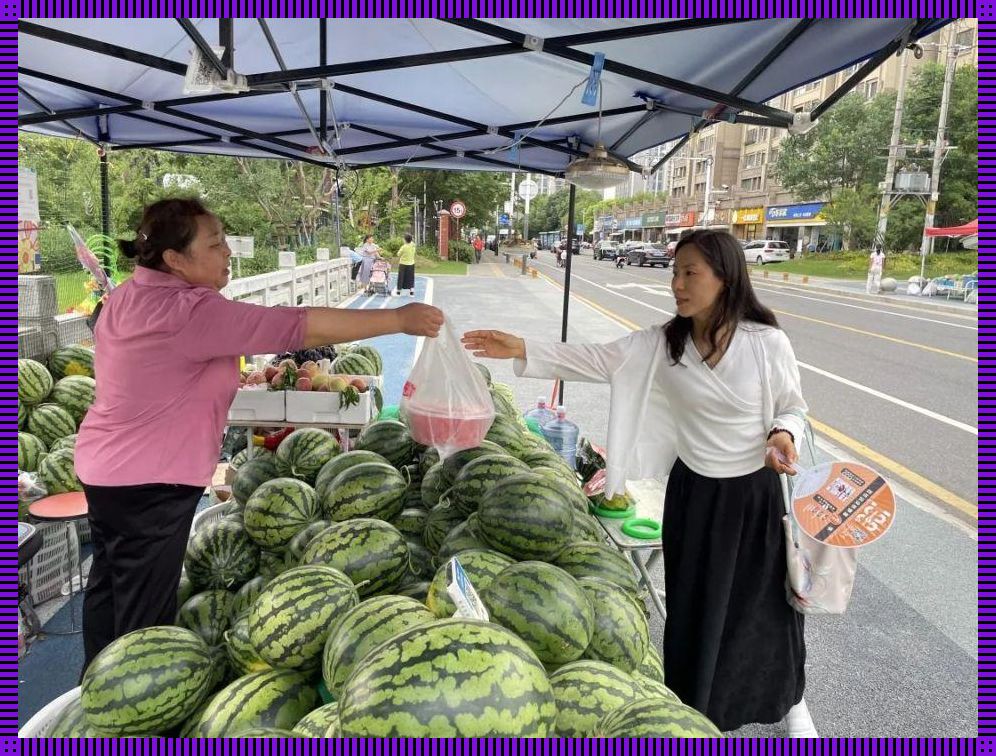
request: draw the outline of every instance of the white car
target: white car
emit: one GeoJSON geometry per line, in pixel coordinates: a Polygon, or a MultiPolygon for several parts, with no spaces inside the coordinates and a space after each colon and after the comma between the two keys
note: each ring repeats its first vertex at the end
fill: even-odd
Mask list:
{"type": "Polygon", "coordinates": [[[789,261],[791,257],[790,248],[787,242],[772,240],[756,240],[747,243],[744,247],[745,260],[749,263],[753,262],[759,265],[775,262],[789,261]]]}

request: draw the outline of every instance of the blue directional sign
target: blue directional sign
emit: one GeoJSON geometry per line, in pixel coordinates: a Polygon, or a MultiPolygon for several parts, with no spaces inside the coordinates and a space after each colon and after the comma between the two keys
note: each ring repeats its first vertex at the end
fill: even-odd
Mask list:
{"type": "Polygon", "coordinates": [[[506,226],[510,226],[510,219],[508,214],[504,213],[499,216],[499,221],[500,225],[506,226]]]}

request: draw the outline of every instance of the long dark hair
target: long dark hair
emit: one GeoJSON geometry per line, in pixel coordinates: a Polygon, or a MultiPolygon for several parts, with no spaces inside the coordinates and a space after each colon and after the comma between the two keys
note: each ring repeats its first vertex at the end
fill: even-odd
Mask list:
{"type": "MultiPolygon", "coordinates": [[[[773,312],[759,302],[753,289],[746,265],[743,247],[737,239],[727,232],[708,230],[697,230],[682,236],[675,247],[675,263],[682,247],[693,244],[701,251],[707,263],[716,276],[723,281],[724,286],[716,300],[706,334],[710,346],[707,354],[703,355],[703,361],[707,361],[719,347],[719,334],[729,327],[729,333],[743,321],[750,321],[778,328],[778,322],[773,312]]],[[[669,357],[675,365],[681,361],[688,338],[692,333],[692,319],[676,315],[664,327],[669,357]]]]}
{"type": "Polygon", "coordinates": [[[166,265],[163,258],[164,252],[170,249],[183,253],[195,238],[197,231],[197,217],[212,214],[198,199],[173,198],[160,200],[146,207],[134,240],[118,240],[120,252],[130,258],[134,258],[137,264],[144,267],[165,271],[166,265]]]}

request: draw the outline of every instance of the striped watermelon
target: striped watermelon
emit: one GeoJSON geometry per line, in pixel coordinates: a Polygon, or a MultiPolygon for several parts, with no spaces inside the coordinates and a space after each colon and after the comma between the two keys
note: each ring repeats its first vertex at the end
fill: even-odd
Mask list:
{"type": "Polygon", "coordinates": [[[271,455],[267,455],[252,458],[240,465],[236,471],[232,484],[232,495],[236,503],[245,505],[258,487],[268,481],[280,477],[275,457],[271,455]]]}
{"type": "Polygon", "coordinates": [[[654,643],[648,643],[647,651],[641,664],[637,671],[641,674],[645,676],[663,683],[665,682],[665,674],[661,652],[654,643]]]}
{"type": "Polygon", "coordinates": [[[76,698],[69,702],[56,717],[45,736],[49,738],[85,738],[106,737],[109,733],[101,733],[88,723],[80,698],[76,698]]]}
{"type": "Polygon", "coordinates": [[[407,544],[401,533],[387,522],[370,518],[357,518],[345,522],[335,523],[320,533],[309,543],[301,560],[302,564],[324,564],[340,570],[350,577],[361,597],[388,592],[398,585],[404,576],[408,565],[409,555],[407,544]]]}
{"type": "Polygon", "coordinates": [[[338,696],[344,683],[357,666],[376,646],[409,628],[430,623],[437,618],[423,605],[412,598],[388,595],[369,598],[351,609],[340,618],[329,636],[323,652],[322,674],[326,685],[333,696],[338,696]]]}
{"type": "Polygon", "coordinates": [[[50,452],[54,452],[63,449],[68,449],[75,450],[78,434],[75,433],[56,440],[49,449],[50,452]]]}
{"type": "Polygon", "coordinates": [[[254,727],[237,731],[231,735],[237,738],[297,738],[298,734],[292,730],[282,728],[268,727],[254,727]]]}
{"type": "Polygon", "coordinates": [[[448,501],[444,501],[430,511],[426,520],[426,527],[423,533],[423,544],[433,553],[437,553],[449,533],[465,520],[466,516],[456,507],[448,501]]]}
{"type": "Polygon", "coordinates": [[[243,676],[216,693],[202,713],[195,729],[195,737],[236,737],[239,732],[258,727],[274,727],[289,730],[316,705],[318,694],[305,675],[291,670],[269,670],[243,676]]]}
{"type": "Polygon", "coordinates": [[[348,468],[335,477],[326,490],[326,494],[321,503],[323,516],[333,521],[343,521],[358,517],[369,517],[389,521],[401,512],[407,484],[405,479],[397,469],[384,462],[365,462],[348,468]]]}
{"type": "MultiPolygon", "coordinates": [[[[514,563],[512,559],[497,552],[485,549],[463,551],[457,557],[469,580],[479,594],[488,588],[493,580],[505,569],[514,563]]],[[[450,617],[456,609],[446,590],[446,567],[444,563],[437,571],[430,585],[425,602],[430,611],[438,618],[450,617]]]]}
{"type": "Polygon", "coordinates": [[[96,383],[94,379],[86,376],[78,375],[71,375],[57,381],[53,386],[49,399],[58,404],[68,411],[78,426],[95,399],[96,383]]]}
{"type": "Polygon", "coordinates": [[[474,366],[481,374],[484,379],[486,384],[490,388],[493,384],[492,376],[490,370],[484,365],[482,363],[474,362],[474,366]]]}
{"type": "Polygon", "coordinates": [[[377,462],[389,464],[382,456],[373,452],[360,450],[354,450],[339,455],[333,458],[323,466],[316,477],[315,488],[319,501],[323,500],[332,481],[342,472],[355,465],[367,462],[377,462]]]}
{"type": "Polygon", "coordinates": [[[561,737],[589,737],[604,716],[627,704],[643,697],[643,690],[630,676],[610,664],[591,660],[578,660],[562,666],[549,676],[557,704],[557,735],[561,737]]]}
{"type": "Polygon", "coordinates": [[[37,405],[44,401],[50,393],[53,387],[53,379],[47,368],[42,363],[29,359],[18,359],[18,400],[27,405],[37,405]]]}
{"type": "Polygon", "coordinates": [[[245,528],[252,539],[263,548],[272,550],[284,548],[294,536],[309,524],[320,519],[320,511],[314,489],[305,482],[296,478],[280,477],[261,484],[249,498],[246,504],[244,514],[245,528]]]}
{"type": "Polygon", "coordinates": [[[428,510],[418,507],[404,508],[398,515],[390,521],[407,539],[416,539],[421,542],[428,515],[428,510]]]}
{"type": "Polygon", "coordinates": [[[252,604],[259,595],[267,583],[266,579],[260,576],[253,578],[240,587],[232,597],[229,613],[229,618],[233,621],[248,611],[252,604]]]}
{"type": "Polygon", "coordinates": [[[74,452],[70,449],[63,449],[56,452],[47,454],[40,462],[38,468],[39,478],[49,494],[53,494],[82,491],[82,487],[75,473],[74,458],[74,452]]]}
{"type": "Polygon", "coordinates": [[[630,592],[607,580],[595,577],[584,577],[578,581],[588,596],[594,609],[595,627],[586,655],[589,658],[605,661],[629,673],[639,668],[645,656],[649,640],[649,627],[644,609],[630,592]]]}
{"type": "Polygon", "coordinates": [[[266,550],[264,549],[260,551],[260,563],[258,574],[268,581],[274,578],[288,568],[287,561],[286,550],[266,550]]]}
{"type": "Polygon", "coordinates": [[[435,563],[438,566],[444,563],[451,557],[461,552],[472,549],[484,549],[488,547],[472,532],[469,519],[458,525],[450,531],[436,553],[435,563]]]}
{"type": "Polygon", "coordinates": [[[427,581],[419,581],[405,584],[395,590],[393,595],[403,596],[415,599],[421,603],[425,603],[430,589],[430,583],[427,581]]]}
{"type": "Polygon", "coordinates": [[[355,375],[368,375],[379,376],[383,374],[383,360],[379,351],[375,348],[369,345],[361,344],[352,349],[349,355],[355,355],[366,358],[371,364],[374,372],[370,373],[348,373],[355,375]]]}
{"type": "Polygon", "coordinates": [[[457,477],[464,467],[474,460],[487,455],[503,455],[508,456],[508,452],[504,448],[484,439],[479,446],[456,451],[443,461],[443,479],[447,488],[452,487],[457,477]]]}
{"type": "Polygon", "coordinates": [[[26,425],[29,432],[41,439],[49,449],[58,439],[75,433],[77,429],[76,422],[66,409],[54,403],[46,403],[33,408],[26,425]]]}
{"type": "Polygon", "coordinates": [[[333,361],[331,368],[333,374],[360,376],[368,376],[379,375],[370,359],[358,353],[359,347],[345,354],[342,354],[333,361]]]}
{"type": "Polygon", "coordinates": [[[434,576],[436,568],[432,553],[419,541],[406,539],[409,552],[409,563],[402,583],[425,580],[429,580],[434,576]]]}
{"type": "Polygon", "coordinates": [[[524,440],[525,430],[516,420],[498,413],[486,436],[486,440],[496,444],[512,455],[517,457],[527,451],[524,440]]]}
{"type": "Polygon", "coordinates": [[[448,490],[449,486],[446,485],[446,479],[442,462],[437,462],[423,476],[421,487],[421,500],[426,509],[430,510],[437,505],[442,494],[448,490]]]}
{"type": "Polygon", "coordinates": [[[95,378],[93,349],[80,345],[70,345],[72,346],[61,347],[52,352],[48,359],[48,366],[53,378],[57,380],[67,376],[79,375],[95,378]]]}
{"type": "Polygon", "coordinates": [[[604,716],[592,733],[592,737],[607,738],[631,738],[642,737],[665,738],[721,738],[722,734],[708,718],[694,709],[666,698],[648,698],[629,703],[604,716]]]}
{"type": "Polygon", "coordinates": [[[18,414],[17,417],[17,426],[20,431],[25,428],[30,412],[29,406],[19,400],[17,407],[18,414]]]}
{"type": "Polygon", "coordinates": [[[174,626],[153,626],[128,633],[116,639],[95,657],[84,674],[81,686],[81,701],[89,725],[113,736],[148,735],[164,734],[184,721],[199,707],[208,694],[213,672],[213,661],[209,647],[196,633],[174,626]]]}
{"type": "Polygon", "coordinates": [[[503,383],[492,383],[489,389],[495,409],[497,415],[503,416],[513,420],[517,420],[520,414],[516,404],[516,400],[511,387],[503,383]]]}
{"type": "Polygon", "coordinates": [[[259,655],[273,667],[306,671],[314,669],[320,665],[322,652],[333,620],[359,602],[359,597],[349,577],[338,570],[322,565],[291,568],[275,578],[266,586],[249,611],[250,640],[259,655]]]}
{"type": "Polygon", "coordinates": [[[327,431],[316,428],[302,428],[292,432],[280,442],[276,452],[276,464],[281,477],[293,477],[311,484],[315,483],[316,478],[323,465],[340,453],[340,447],[335,438],[327,431]]]}
{"type": "Polygon", "coordinates": [[[680,702],[679,698],[674,692],[669,689],[660,681],[642,674],[638,671],[632,673],[632,678],[641,688],[645,697],[650,698],[658,697],[665,698],[680,702]]]}
{"type": "Polygon", "coordinates": [[[230,628],[224,634],[225,649],[228,657],[230,667],[238,677],[257,672],[265,671],[271,668],[260,656],[253,645],[250,638],[248,613],[244,613],[233,621],[230,628]]]}
{"type": "Polygon", "coordinates": [[[517,474],[530,472],[530,468],[507,454],[491,455],[486,454],[470,461],[462,467],[455,479],[451,491],[450,500],[465,516],[477,511],[481,503],[497,482],[517,474]]]}
{"type": "Polygon", "coordinates": [[[294,727],[294,733],[298,736],[313,738],[334,738],[339,736],[339,702],[332,702],[314,710],[301,719],[294,727]]]}
{"type": "Polygon", "coordinates": [[[18,445],[18,459],[17,470],[25,472],[34,472],[38,470],[38,466],[43,456],[47,453],[45,444],[36,436],[32,434],[24,432],[17,433],[18,445]]]}
{"type": "Polygon", "coordinates": [[[375,421],[366,426],[359,436],[354,446],[354,449],[372,451],[384,457],[391,464],[399,469],[412,462],[415,452],[415,445],[405,425],[397,421],[391,420],[375,421]]]}
{"type": "Polygon", "coordinates": [[[295,535],[289,543],[286,549],[285,556],[288,567],[300,564],[301,558],[311,540],[331,524],[329,520],[319,520],[308,525],[295,535]]]}
{"type": "Polygon", "coordinates": [[[200,526],[188,542],[184,563],[187,576],[195,588],[201,590],[213,588],[236,589],[255,575],[260,565],[260,549],[250,538],[244,527],[227,519],[223,519],[200,526]]]}
{"type": "Polygon", "coordinates": [[[552,561],[576,578],[587,577],[600,577],[610,581],[635,594],[638,590],[638,584],[633,564],[616,549],[604,543],[593,543],[577,542],[569,545],[559,552],[552,561]]]}
{"type": "Polygon", "coordinates": [[[194,593],[194,586],[187,575],[185,570],[181,568],[181,573],[176,592],[176,603],[177,607],[182,606],[194,593]]]}
{"type": "Polygon", "coordinates": [[[434,448],[429,448],[420,456],[419,463],[420,471],[423,476],[434,466],[441,461],[438,450],[434,448]]]}
{"type": "Polygon", "coordinates": [[[492,621],[504,626],[523,639],[544,663],[561,664],[579,659],[588,647],[594,628],[593,608],[583,589],[571,575],[554,565],[536,561],[525,561],[507,567],[485,588],[478,592],[487,607],[492,621]]]}
{"type": "Polygon", "coordinates": [[[554,734],[557,707],[544,669],[525,643],[505,629],[490,623],[464,619],[447,619],[413,627],[394,636],[371,652],[344,685],[340,705],[341,734],[345,737],[469,737],[500,736],[543,737],[554,734]]]}
{"type": "Polygon", "coordinates": [[[595,517],[587,513],[583,513],[575,511],[573,518],[573,528],[572,541],[579,542],[604,543],[606,539],[606,534],[605,530],[595,517]]]}
{"type": "Polygon", "coordinates": [[[210,646],[214,646],[222,642],[224,633],[230,626],[231,607],[234,595],[222,589],[214,589],[195,594],[180,607],[177,617],[177,624],[196,633],[210,646]]]}
{"type": "Polygon", "coordinates": [[[517,559],[549,561],[571,541],[574,511],[560,485],[533,473],[524,473],[507,478],[497,483],[479,507],[478,516],[480,535],[490,546],[517,559]]]}

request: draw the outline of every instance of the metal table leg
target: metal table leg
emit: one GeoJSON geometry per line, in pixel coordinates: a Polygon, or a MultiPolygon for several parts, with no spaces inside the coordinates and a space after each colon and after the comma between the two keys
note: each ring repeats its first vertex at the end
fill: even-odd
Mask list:
{"type": "Polygon", "coordinates": [[[649,573],[648,568],[655,561],[655,557],[659,558],[660,554],[659,550],[653,550],[646,563],[641,558],[637,550],[630,550],[627,553],[641,575],[641,582],[648,591],[652,602],[664,622],[666,622],[666,609],[662,597],[663,591],[659,591],[656,587],[649,573]]]}
{"type": "Polygon", "coordinates": [[[83,586],[81,556],[77,531],[75,525],[75,521],[65,520],[66,530],[67,558],[67,577],[69,589],[67,604],[70,618],[70,629],[66,631],[56,631],[42,630],[45,635],[74,635],[82,632],[82,627],[77,627],[73,603],[73,599],[75,595],[83,593],[83,586]],[[77,534],[77,575],[80,581],[78,591],[74,591],[72,566],[68,562],[72,549],[70,533],[77,534]]]}

